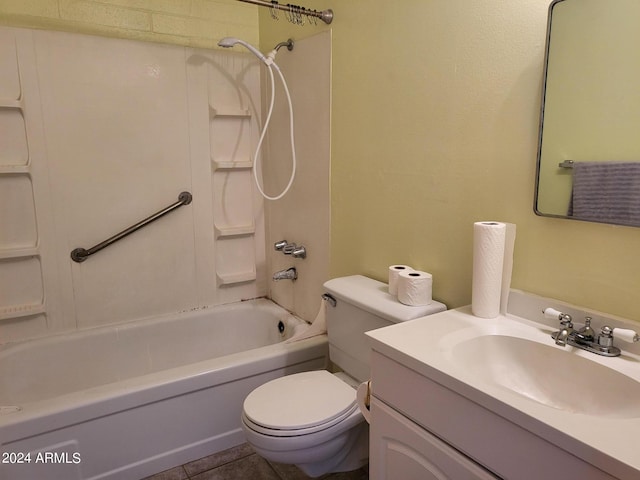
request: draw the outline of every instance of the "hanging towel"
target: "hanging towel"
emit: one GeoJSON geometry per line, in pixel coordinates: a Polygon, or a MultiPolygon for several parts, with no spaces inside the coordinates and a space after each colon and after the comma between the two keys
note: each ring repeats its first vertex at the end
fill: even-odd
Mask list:
{"type": "Polygon", "coordinates": [[[569,207],[568,215],[576,219],[619,224],[640,226],[640,162],[615,162],[575,162],[573,168],[573,189],[569,207]]]}

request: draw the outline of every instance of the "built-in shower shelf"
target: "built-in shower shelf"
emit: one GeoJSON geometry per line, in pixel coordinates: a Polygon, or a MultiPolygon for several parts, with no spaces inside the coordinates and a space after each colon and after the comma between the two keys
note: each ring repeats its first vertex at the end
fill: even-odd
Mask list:
{"type": "Polygon", "coordinates": [[[239,108],[215,108],[210,105],[210,113],[211,117],[231,117],[250,118],[252,113],[247,109],[239,108]]]}
{"type": "Polygon", "coordinates": [[[31,304],[8,306],[4,307],[0,307],[0,320],[4,320],[23,317],[36,315],[40,314],[45,313],[45,306],[42,302],[38,304],[31,304]]]}
{"type": "Polygon", "coordinates": [[[23,109],[23,103],[21,100],[9,99],[0,99],[0,108],[8,108],[23,109]]]}
{"type": "Polygon", "coordinates": [[[0,165],[0,175],[19,174],[27,174],[31,171],[28,165],[0,165]]]}
{"type": "Polygon", "coordinates": [[[252,223],[252,225],[237,226],[229,227],[219,227],[215,224],[214,228],[216,238],[232,237],[252,235],[255,234],[255,227],[252,223]]]}
{"type": "Polygon", "coordinates": [[[214,169],[219,170],[244,169],[248,169],[252,168],[253,164],[251,160],[245,161],[213,161],[214,169]]]}
{"type": "Polygon", "coordinates": [[[38,247],[9,248],[0,248],[0,260],[4,259],[19,258],[24,258],[31,257],[39,255],[39,251],[38,247]]]}
{"type": "Polygon", "coordinates": [[[230,285],[244,283],[256,280],[256,271],[249,271],[251,272],[231,273],[225,274],[217,273],[218,283],[221,285],[230,285]]]}

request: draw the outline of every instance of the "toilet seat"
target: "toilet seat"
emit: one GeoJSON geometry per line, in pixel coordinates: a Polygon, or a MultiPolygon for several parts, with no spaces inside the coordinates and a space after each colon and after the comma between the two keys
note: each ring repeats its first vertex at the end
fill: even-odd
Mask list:
{"type": "Polygon", "coordinates": [[[334,418],[333,420],[310,427],[298,429],[290,429],[292,430],[280,429],[266,428],[252,421],[243,413],[242,419],[246,426],[255,432],[270,436],[281,437],[288,437],[308,435],[328,429],[342,422],[354,414],[358,412],[358,407],[355,403],[352,408],[339,417],[334,418]]]}
{"type": "Polygon", "coordinates": [[[330,428],[352,415],[358,409],[354,388],[325,370],[321,370],[290,375],[265,383],[250,393],[244,401],[243,417],[245,424],[254,431],[267,435],[284,437],[306,435],[330,428]]]}

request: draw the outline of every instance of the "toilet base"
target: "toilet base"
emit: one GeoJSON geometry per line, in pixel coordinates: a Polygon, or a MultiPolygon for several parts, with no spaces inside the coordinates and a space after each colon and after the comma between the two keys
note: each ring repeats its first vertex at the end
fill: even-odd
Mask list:
{"type": "Polygon", "coordinates": [[[325,461],[312,463],[298,463],[295,465],[307,475],[313,478],[316,478],[329,473],[346,472],[356,470],[367,465],[369,458],[369,426],[365,421],[352,430],[353,435],[348,444],[346,444],[343,450],[344,454],[338,455],[325,461]]]}
{"type": "Polygon", "coordinates": [[[243,424],[248,443],[253,447],[257,454],[270,461],[285,464],[294,464],[307,475],[314,478],[330,473],[343,472],[355,470],[364,466],[368,463],[368,449],[369,425],[364,421],[324,443],[300,449],[274,451],[256,441],[252,432],[243,424]]]}

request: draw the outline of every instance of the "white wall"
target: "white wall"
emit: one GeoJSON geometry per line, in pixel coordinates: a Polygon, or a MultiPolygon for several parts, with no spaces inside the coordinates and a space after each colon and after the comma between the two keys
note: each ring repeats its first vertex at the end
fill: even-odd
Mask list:
{"type": "Polygon", "coordinates": [[[259,67],[250,55],[55,32],[2,28],[0,35],[0,177],[0,343],[250,298],[266,294],[263,205],[250,180],[250,169],[228,163],[248,161],[257,137],[259,115],[259,67]],[[170,204],[185,190],[192,192],[194,201],[78,264],[68,256],[75,247],[88,248],[170,204]]]}

